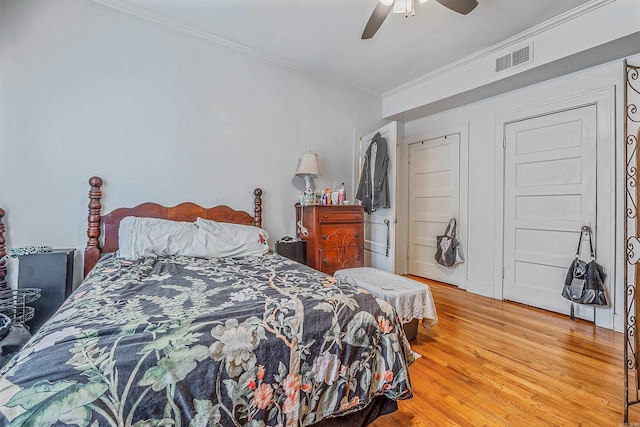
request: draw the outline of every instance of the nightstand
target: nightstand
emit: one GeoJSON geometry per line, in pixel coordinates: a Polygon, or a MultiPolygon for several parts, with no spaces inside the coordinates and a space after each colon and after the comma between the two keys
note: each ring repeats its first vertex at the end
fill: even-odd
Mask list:
{"type": "Polygon", "coordinates": [[[280,240],[276,242],[276,252],[281,255],[298,262],[304,264],[306,263],[306,242],[303,240],[280,240]]]}
{"type": "Polygon", "coordinates": [[[55,313],[72,291],[73,272],[75,249],[56,249],[51,252],[27,255],[19,258],[18,288],[41,288],[41,298],[28,304],[36,310],[33,320],[27,322],[33,331],[37,331],[39,327],[55,313]]]}

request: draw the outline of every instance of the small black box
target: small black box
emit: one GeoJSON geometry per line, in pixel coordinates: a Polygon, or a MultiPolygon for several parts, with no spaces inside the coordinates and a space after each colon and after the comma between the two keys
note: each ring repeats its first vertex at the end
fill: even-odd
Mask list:
{"type": "Polygon", "coordinates": [[[18,288],[41,288],[41,298],[27,304],[35,309],[34,319],[26,323],[35,331],[55,313],[72,291],[73,268],[75,249],[57,249],[52,252],[28,255],[20,257],[18,273],[18,288]]]}
{"type": "Polygon", "coordinates": [[[281,240],[276,242],[276,252],[281,255],[298,262],[305,264],[306,262],[306,242],[303,240],[289,240],[287,241],[281,240]]]}

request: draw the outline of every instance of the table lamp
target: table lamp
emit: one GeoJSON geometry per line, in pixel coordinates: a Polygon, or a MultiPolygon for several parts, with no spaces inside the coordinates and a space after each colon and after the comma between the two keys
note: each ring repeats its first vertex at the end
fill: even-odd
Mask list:
{"type": "Polygon", "coordinates": [[[313,193],[312,186],[312,178],[320,175],[318,167],[317,154],[309,152],[302,155],[299,164],[296,174],[298,176],[303,176],[306,184],[304,194],[308,196],[313,193]]]}

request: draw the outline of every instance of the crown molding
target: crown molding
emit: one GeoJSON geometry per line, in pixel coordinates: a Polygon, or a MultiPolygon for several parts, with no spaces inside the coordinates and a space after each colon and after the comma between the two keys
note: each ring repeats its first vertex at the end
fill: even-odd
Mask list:
{"type": "Polygon", "coordinates": [[[234,50],[240,51],[246,54],[319,79],[378,99],[382,99],[382,94],[356,85],[334,79],[328,77],[294,65],[277,57],[265,54],[238,43],[229,40],[214,34],[157,14],[141,8],[136,7],[118,0],[91,0],[94,2],[169,28],[173,30],[203,39],[234,50]]]}
{"type": "Polygon", "coordinates": [[[615,1],[616,0],[592,0],[575,8],[554,17],[518,34],[472,54],[462,59],[435,70],[383,93],[383,98],[393,95],[448,73],[458,68],[478,60],[483,57],[493,55],[512,46],[523,42],[528,39],[572,20],[576,18],[615,1]]]}

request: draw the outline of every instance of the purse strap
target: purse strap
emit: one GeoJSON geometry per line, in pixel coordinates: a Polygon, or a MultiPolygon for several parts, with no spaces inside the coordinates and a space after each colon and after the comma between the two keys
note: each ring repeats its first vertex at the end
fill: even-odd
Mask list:
{"type": "Polygon", "coordinates": [[[585,231],[588,234],[590,251],[590,257],[591,261],[595,261],[595,255],[592,238],[592,232],[590,227],[586,225],[581,228],[581,233],[580,231],[579,238],[577,248],[575,256],[576,259],[579,259],[580,255],[580,250],[582,242],[582,235],[585,231]]]}
{"type": "Polygon", "coordinates": [[[456,236],[456,220],[455,218],[451,218],[445,231],[444,235],[447,236],[455,238],[456,236]],[[451,230],[451,234],[449,234],[450,232],[451,230]]]}
{"type": "Polygon", "coordinates": [[[588,231],[589,242],[590,250],[590,257],[591,261],[594,261],[596,257],[595,256],[594,245],[593,247],[592,233],[591,228],[585,225],[586,231],[588,231]]]}

